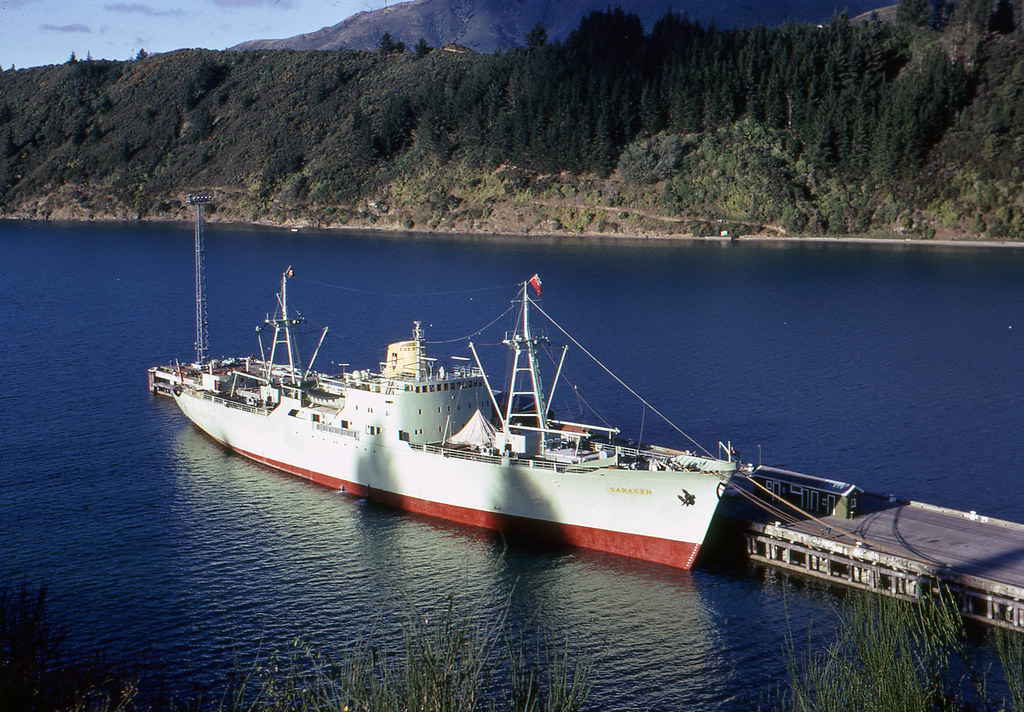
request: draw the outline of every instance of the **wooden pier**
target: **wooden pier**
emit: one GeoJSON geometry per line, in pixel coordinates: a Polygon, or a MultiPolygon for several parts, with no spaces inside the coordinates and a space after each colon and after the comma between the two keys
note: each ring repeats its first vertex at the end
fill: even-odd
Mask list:
{"type": "MultiPolygon", "coordinates": [[[[750,561],[777,569],[839,585],[914,601],[940,586],[948,589],[958,600],[963,617],[992,625],[1024,631],[1024,524],[993,519],[973,512],[962,512],[920,503],[863,493],[858,514],[852,518],[800,515],[791,508],[775,501],[780,521],[756,507],[749,497],[733,495],[720,502],[720,516],[741,527],[750,561]]],[[[742,494],[753,495],[757,485],[742,479],[736,485],[742,494]]]]}

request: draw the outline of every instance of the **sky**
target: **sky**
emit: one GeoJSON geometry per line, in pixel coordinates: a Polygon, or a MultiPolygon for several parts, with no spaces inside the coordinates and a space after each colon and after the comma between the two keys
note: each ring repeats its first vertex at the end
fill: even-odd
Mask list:
{"type": "Polygon", "coordinates": [[[316,30],[333,25],[358,12],[380,9],[387,0],[0,0],[0,67],[7,69],[64,63],[74,53],[79,58],[123,60],[135,57],[141,48],[151,54],[185,48],[224,49],[250,39],[278,39],[316,30]]]}

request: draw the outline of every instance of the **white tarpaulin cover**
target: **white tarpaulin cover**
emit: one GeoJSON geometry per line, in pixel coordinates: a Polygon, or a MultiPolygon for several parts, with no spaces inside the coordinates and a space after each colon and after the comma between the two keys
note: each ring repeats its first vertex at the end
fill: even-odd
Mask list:
{"type": "Polygon", "coordinates": [[[495,442],[496,429],[482,416],[481,412],[477,410],[466,425],[456,434],[449,439],[452,444],[483,446],[494,446],[495,442]]]}

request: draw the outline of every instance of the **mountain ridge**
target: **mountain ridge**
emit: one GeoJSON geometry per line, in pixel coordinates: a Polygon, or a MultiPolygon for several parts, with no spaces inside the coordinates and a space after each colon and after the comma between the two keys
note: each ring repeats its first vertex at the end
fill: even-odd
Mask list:
{"type": "MultiPolygon", "coordinates": [[[[538,23],[544,26],[550,39],[565,39],[587,13],[605,11],[612,3],[601,0],[411,0],[372,11],[363,11],[338,23],[287,38],[250,40],[228,48],[232,50],[282,49],[310,50],[375,49],[385,31],[410,48],[422,38],[431,48],[455,43],[483,53],[521,46],[528,31],[538,23]]],[[[713,5],[695,0],[624,0],[613,4],[639,17],[647,30],[670,10],[706,25],[712,23],[721,28],[761,25],[772,26],[793,22],[824,23],[837,13],[845,12],[852,16],[868,13],[879,7],[877,0],[852,0],[845,2],[830,0],[779,0],[768,7],[749,0],[721,0],[713,5]]]]}

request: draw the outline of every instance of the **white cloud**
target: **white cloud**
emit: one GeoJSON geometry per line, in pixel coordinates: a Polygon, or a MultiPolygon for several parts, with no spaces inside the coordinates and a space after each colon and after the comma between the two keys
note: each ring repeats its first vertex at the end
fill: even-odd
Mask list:
{"type": "Polygon", "coordinates": [[[92,34],[92,29],[87,26],[80,23],[74,23],[72,24],[57,26],[59,25],[45,24],[40,26],[39,28],[42,32],[51,33],[81,33],[92,34]]]}
{"type": "Polygon", "coordinates": [[[214,4],[220,7],[227,8],[246,8],[269,7],[276,7],[280,9],[292,9],[294,5],[292,0],[214,0],[214,4]]]}
{"type": "Polygon", "coordinates": [[[161,10],[142,3],[125,3],[119,2],[104,5],[104,9],[108,11],[129,14],[139,14],[156,17],[171,16],[181,16],[185,15],[184,11],[177,9],[161,10]]]}

